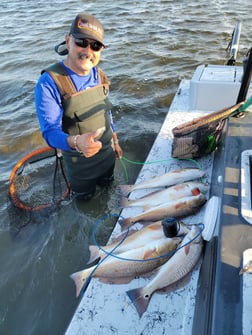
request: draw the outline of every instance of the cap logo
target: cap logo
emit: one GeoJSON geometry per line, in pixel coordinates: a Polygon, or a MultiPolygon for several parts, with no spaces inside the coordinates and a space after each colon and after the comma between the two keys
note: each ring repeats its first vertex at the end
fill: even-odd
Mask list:
{"type": "Polygon", "coordinates": [[[82,22],[81,18],[80,20],[79,18],[78,23],[77,25],[79,29],[81,29],[85,28],[89,30],[95,31],[100,34],[102,35],[102,30],[98,27],[87,22],[82,22]]]}

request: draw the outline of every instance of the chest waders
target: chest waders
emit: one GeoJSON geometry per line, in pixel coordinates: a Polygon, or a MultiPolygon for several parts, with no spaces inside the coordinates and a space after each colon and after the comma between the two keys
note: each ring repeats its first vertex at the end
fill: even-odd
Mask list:
{"type": "Polygon", "coordinates": [[[107,171],[111,170],[113,174],[113,169],[115,162],[115,154],[112,145],[112,134],[110,122],[109,112],[112,106],[108,98],[109,81],[104,73],[98,68],[99,81],[99,85],[95,87],[78,92],[77,91],[74,84],[64,68],[60,63],[53,65],[45,70],[49,73],[55,82],[59,90],[64,111],[62,121],[62,125],[63,131],[71,135],[83,134],[89,132],[95,131],[103,126],[105,130],[98,140],[102,142],[102,149],[95,155],[89,158],[84,157],[83,155],[74,150],[70,151],[63,151],[63,155],[67,174],[72,190],[78,193],[86,193],[86,186],[91,180],[99,179],[107,171]]]}

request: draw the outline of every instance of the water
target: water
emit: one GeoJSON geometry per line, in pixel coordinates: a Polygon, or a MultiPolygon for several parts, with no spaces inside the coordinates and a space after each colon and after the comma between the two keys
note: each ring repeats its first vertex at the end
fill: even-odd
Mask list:
{"type": "MultiPolygon", "coordinates": [[[[14,210],[8,200],[8,179],[11,171],[17,161],[31,151],[45,145],[40,134],[33,101],[33,90],[41,69],[61,59],[53,50],[54,45],[62,41],[69,28],[71,21],[79,11],[95,12],[106,28],[105,43],[109,46],[103,53],[100,65],[108,75],[112,83],[111,90],[111,99],[114,105],[113,112],[118,135],[125,157],[138,162],[144,161],[168,111],[171,102],[181,79],[189,79],[197,66],[204,63],[224,64],[226,55],[225,51],[236,21],[242,21],[242,31],[238,57],[241,62],[251,43],[249,36],[251,32],[250,0],[238,0],[232,4],[225,0],[206,0],[191,2],[185,0],[133,1],[118,0],[113,2],[68,0],[60,1],[2,0],[0,8],[0,58],[0,80],[1,102],[0,127],[0,152],[1,156],[0,173],[0,212],[1,216],[0,229],[0,334],[22,335],[63,334],[74,312],[79,300],[75,298],[74,285],[69,277],[71,273],[84,268],[88,259],[88,246],[92,241],[92,231],[98,219],[104,215],[119,214],[117,205],[119,194],[115,184],[135,181],[141,165],[126,164],[127,175],[119,161],[116,167],[116,180],[111,190],[99,192],[89,204],[67,202],[49,216],[37,217],[22,214],[14,210]]],[[[98,243],[106,243],[115,220],[113,216],[100,225],[97,234],[98,243]]]]}

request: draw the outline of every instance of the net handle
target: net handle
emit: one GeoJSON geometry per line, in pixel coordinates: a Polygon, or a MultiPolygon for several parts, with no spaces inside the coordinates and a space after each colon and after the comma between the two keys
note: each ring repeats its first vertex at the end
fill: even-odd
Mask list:
{"type": "Polygon", "coordinates": [[[222,109],[216,112],[213,112],[204,116],[199,117],[192,120],[179,125],[172,129],[173,134],[175,134],[175,135],[194,130],[196,130],[198,127],[203,126],[215,121],[223,119],[228,117],[238,110],[243,104],[245,102],[240,102],[240,103],[224,109],[222,109]]]}

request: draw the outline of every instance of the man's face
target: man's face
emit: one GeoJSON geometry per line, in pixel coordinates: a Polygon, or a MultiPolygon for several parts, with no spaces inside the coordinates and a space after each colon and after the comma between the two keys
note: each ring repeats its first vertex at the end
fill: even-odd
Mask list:
{"type": "Polygon", "coordinates": [[[66,43],[68,51],[68,55],[66,63],[73,71],[80,75],[88,75],[91,69],[99,63],[101,54],[103,47],[101,47],[99,51],[92,50],[98,46],[98,48],[100,43],[96,41],[91,39],[87,39],[83,40],[76,39],[71,35],[66,35],[66,43]]]}

